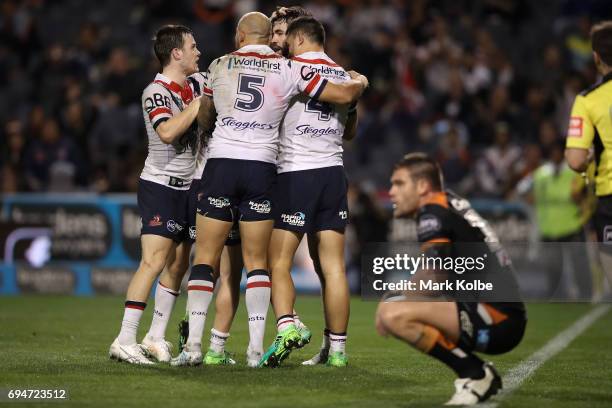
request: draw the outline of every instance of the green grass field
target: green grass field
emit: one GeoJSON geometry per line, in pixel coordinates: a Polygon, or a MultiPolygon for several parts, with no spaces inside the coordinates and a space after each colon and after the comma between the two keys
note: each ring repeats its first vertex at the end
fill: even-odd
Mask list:
{"type": "MultiPolygon", "coordinates": [[[[348,344],[350,366],[346,369],[300,366],[301,361],[310,357],[317,350],[321,340],[322,323],[320,302],[317,297],[299,297],[297,307],[302,318],[314,332],[313,341],[309,346],[293,353],[280,369],[250,369],[245,365],[244,356],[248,340],[246,314],[241,304],[227,348],[239,362],[236,367],[212,367],[174,368],[164,365],[143,368],[108,360],[107,349],[118,331],[123,310],[121,297],[78,298],[72,297],[22,296],[0,299],[0,388],[67,388],[69,395],[68,406],[127,407],[322,407],[326,406],[363,407],[429,407],[443,404],[453,392],[451,371],[436,361],[393,339],[383,339],[374,334],[373,319],[376,303],[353,299],[348,344]]],[[[501,407],[607,407],[612,406],[612,311],[600,319],[561,353],[547,362],[515,392],[502,401],[501,407]]],[[[589,305],[543,304],[528,306],[529,321],[526,335],[521,345],[511,353],[491,359],[502,374],[548,342],[555,335],[591,309],[589,305]]],[[[168,339],[176,343],[176,328],[181,312],[174,315],[169,327],[168,339]]],[[[140,331],[141,337],[149,326],[152,308],[149,304],[140,331]]],[[[274,320],[270,318],[265,344],[272,341],[274,320]]],[[[177,304],[177,312],[184,310],[185,296],[177,304]]],[[[207,339],[212,319],[211,314],[205,332],[207,339]]],[[[0,408],[12,404],[0,402],[0,408]]],[[[52,401],[49,406],[62,405],[52,401]]]]}

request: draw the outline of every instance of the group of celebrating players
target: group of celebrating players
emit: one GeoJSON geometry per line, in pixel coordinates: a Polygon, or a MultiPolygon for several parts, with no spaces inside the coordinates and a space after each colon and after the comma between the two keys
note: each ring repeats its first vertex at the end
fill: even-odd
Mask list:
{"type": "Polygon", "coordinates": [[[312,335],[294,311],[295,291],[290,274],[293,257],[305,232],[308,236],[309,249],[322,283],[326,326],[322,351],[304,364],[348,365],[345,349],[349,312],[349,293],[344,264],[344,229],[348,220],[347,183],[342,164],[342,141],[353,137],[356,126],[356,101],[368,84],[366,77],[338,66],[324,53],[325,33],[322,25],[300,7],[279,8],[270,19],[257,11],[242,16],[236,30],[236,51],[214,60],[206,73],[198,72],[199,52],[191,30],[183,26],[164,26],[157,32],[153,47],[163,69],[143,92],[142,103],[150,150],[139,182],[138,203],[142,219],[142,261],[128,288],[121,331],[109,350],[110,357],[136,364],[152,364],[151,358],[178,366],[205,364],[218,365],[235,363],[224,349],[239,298],[239,283],[243,267],[247,272],[246,299],[250,339],[246,359],[249,366],[278,366],[294,348],[308,344],[312,335]],[[191,247],[195,241],[196,249],[188,281],[187,321],[181,353],[172,360],[165,332],[183,277],[189,266],[191,247]],[[135,335],[152,286],[158,277],[152,326],[140,345],[135,335]],[[201,347],[204,324],[217,280],[220,284],[215,302],[216,312],[208,352],[203,356],[201,347]],[[278,337],[264,354],[263,340],[267,311],[271,302],[277,317],[278,337]]]}
{"type": "MultiPolygon", "coordinates": [[[[238,304],[242,268],[248,272],[245,298],[250,336],[245,358],[249,367],[277,367],[293,350],[309,343],[312,335],[294,310],[295,290],[290,274],[293,258],[304,234],[322,287],[325,324],[322,347],[314,357],[302,364],[344,367],[349,363],[345,349],[349,316],[349,293],[344,264],[344,230],[348,220],[347,183],[342,164],[342,142],[353,138],[357,123],[356,104],[369,82],[363,75],[343,69],[324,53],[325,35],[323,26],[301,7],[278,8],[270,18],[258,12],[246,13],[236,26],[236,50],[213,61],[206,72],[198,72],[199,52],[191,30],[183,26],[165,26],[157,30],[153,48],[162,68],[143,93],[142,105],[150,149],[138,184],[138,204],[142,219],[142,260],[128,287],[121,330],[108,351],[111,358],[135,364],[154,364],[154,360],[179,366],[236,364],[224,348],[238,304]],[[195,253],[188,279],[187,319],[182,323],[184,340],[179,355],[173,358],[164,334],[184,276],[189,268],[191,248],[195,241],[195,253]],[[156,278],[155,305],[151,326],[141,344],[136,341],[137,329],[156,278]],[[219,286],[215,300],[216,313],[207,353],[202,353],[203,329],[215,286],[219,286]],[[276,316],[278,335],[266,351],[263,345],[266,316],[271,302],[276,316]]],[[[473,351],[496,354],[511,350],[521,341],[526,321],[523,303],[406,302],[403,293],[382,301],[376,315],[376,328],[381,335],[393,335],[446,364],[457,373],[456,392],[449,403],[455,405],[473,404],[491,397],[501,386],[501,379],[490,364],[479,359],[473,351]]],[[[441,257],[451,241],[499,242],[483,219],[476,217],[468,202],[445,192],[438,164],[424,154],[408,154],[393,170],[391,194],[395,217],[417,216],[420,241],[427,253],[441,257]]],[[[499,264],[498,268],[512,274],[511,265],[499,264]]]]}

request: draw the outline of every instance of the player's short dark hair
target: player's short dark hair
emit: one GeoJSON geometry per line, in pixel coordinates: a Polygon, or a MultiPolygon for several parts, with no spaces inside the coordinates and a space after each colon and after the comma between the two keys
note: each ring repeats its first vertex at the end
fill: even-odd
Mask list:
{"type": "Polygon", "coordinates": [[[301,33],[307,37],[312,41],[316,43],[321,45],[325,45],[325,31],[323,25],[317,20],[313,17],[305,16],[304,17],[300,17],[292,21],[288,26],[286,34],[288,36],[295,33],[301,33]]]}
{"type": "Polygon", "coordinates": [[[153,40],[154,42],[153,48],[156,56],[160,63],[162,68],[169,64],[170,60],[170,56],[173,49],[183,47],[185,35],[193,35],[193,31],[188,27],[180,25],[165,25],[157,31],[153,40]]]}
{"type": "Polygon", "coordinates": [[[286,7],[277,6],[275,11],[272,14],[270,20],[272,28],[277,22],[285,22],[289,24],[295,19],[304,16],[311,16],[310,12],[304,8],[300,6],[296,6],[286,7]]]}
{"type": "Polygon", "coordinates": [[[443,178],[441,170],[437,161],[425,153],[418,152],[406,154],[394,167],[394,171],[403,168],[408,170],[413,180],[426,179],[429,183],[434,191],[442,191],[443,187],[443,178]]]}
{"type": "Polygon", "coordinates": [[[591,34],[592,49],[596,52],[604,63],[609,66],[612,66],[612,21],[606,21],[599,23],[592,27],[591,34]]]}

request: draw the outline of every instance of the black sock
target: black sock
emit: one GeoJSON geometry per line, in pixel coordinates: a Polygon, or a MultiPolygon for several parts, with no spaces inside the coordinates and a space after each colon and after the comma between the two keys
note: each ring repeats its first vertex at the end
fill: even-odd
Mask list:
{"type": "Polygon", "coordinates": [[[442,362],[454,371],[459,378],[465,378],[480,379],[484,377],[485,373],[483,368],[484,362],[474,354],[470,352],[466,352],[449,342],[444,342],[444,344],[437,340],[433,347],[428,354],[442,362]]]}

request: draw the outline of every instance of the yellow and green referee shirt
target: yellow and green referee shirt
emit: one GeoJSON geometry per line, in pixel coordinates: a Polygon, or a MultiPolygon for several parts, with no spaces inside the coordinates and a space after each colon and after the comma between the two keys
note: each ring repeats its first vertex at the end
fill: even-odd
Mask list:
{"type": "Polygon", "coordinates": [[[596,170],[595,179],[596,196],[612,195],[612,73],[609,73],[597,84],[580,93],[576,98],[574,102],[569,122],[566,145],[567,148],[576,148],[589,149],[594,146],[596,170]]]}

